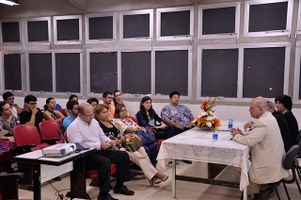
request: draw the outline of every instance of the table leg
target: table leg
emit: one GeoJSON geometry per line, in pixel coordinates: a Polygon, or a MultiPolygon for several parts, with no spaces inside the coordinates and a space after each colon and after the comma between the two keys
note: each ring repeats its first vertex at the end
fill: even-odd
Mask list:
{"type": "Polygon", "coordinates": [[[70,173],[70,178],[71,190],[66,196],[71,198],[72,199],[73,198],[90,199],[90,198],[86,191],[86,176],[85,159],[83,158],[81,159],[80,159],[73,161],[73,169],[70,173]]]}
{"type": "Polygon", "coordinates": [[[176,198],[176,161],[174,158],[172,161],[172,197],[175,198],[176,198]]]}
{"type": "Polygon", "coordinates": [[[34,200],[41,200],[41,177],[40,177],[41,175],[40,164],[34,163],[33,166],[33,182],[34,196],[34,200]]]}

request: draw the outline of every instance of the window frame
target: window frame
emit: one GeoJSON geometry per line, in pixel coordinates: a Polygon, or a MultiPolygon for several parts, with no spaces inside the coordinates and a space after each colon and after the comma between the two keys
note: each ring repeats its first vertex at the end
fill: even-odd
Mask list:
{"type": "Polygon", "coordinates": [[[34,95],[41,95],[50,96],[55,94],[56,95],[64,95],[72,92],[69,91],[67,92],[57,92],[56,89],[56,61],[55,54],[58,53],[79,53],[80,55],[80,92],[78,93],[73,93],[79,95],[83,95],[83,54],[82,50],[72,49],[68,49],[70,50],[52,50],[54,51],[46,50],[39,51],[35,50],[29,51],[25,53],[26,61],[26,83],[27,91],[34,95]],[[52,91],[31,91],[30,84],[30,79],[29,60],[29,55],[31,54],[51,54],[51,58],[52,64],[51,63],[52,77],[52,91]]]}
{"type": "Polygon", "coordinates": [[[299,80],[300,82],[301,77],[300,77],[301,75],[300,70],[301,70],[300,66],[301,62],[301,41],[298,41],[296,44],[295,64],[294,71],[294,81],[293,86],[294,84],[293,93],[293,100],[294,102],[299,104],[301,103],[301,99],[299,99],[300,91],[299,80]]]}
{"type": "Polygon", "coordinates": [[[194,7],[192,6],[187,6],[183,7],[174,7],[162,8],[158,8],[156,11],[156,38],[158,41],[173,40],[192,40],[194,33],[194,7]],[[176,12],[178,11],[190,11],[190,31],[189,35],[181,36],[161,36],[161,13],[176,12]]]}
{"type": "Polygon", "coordinates": [[[82,15],[67,15],[63,16],[53,16],[53,32],[54,44],[58,44],[56,45],[63,44],[78,44],[82,43],[82,15]],[[66,40],[60,41],[58,40],[57,27],[57,21],[62,20],[71,20],[73,19],[78,19],[79,21],[79,39],[77,40],[66,40]]]}
{"type": "Polygon", "coordinates": [[[238,49],[238,65],[237,98],[229,98],[221,96],[217,98],[219,98],[221,102],[230,102],[234,103],[239,102],[245,102],[245,103],[249,102],[251,98],[249,98],[243,97],[243,86],[244,82],[243,78],[244,68],[244,50],[250,48],[263,48],[284,47],[285,49],[285,57],[284,72],[283,93],[286,94],[288,93],[289,81],[289,68],[290,58],[289,56],[291,47],[290,46],[288,42],[280,42],[278,43],[262,43],[244,44],[222,45],[206,45],[200,46],[198,47],[197,62],[197,99],[200,100],[204,98],[204,96],[201,96],[201,78],[200,80],[202,69],[202,50],[205,49],[234,49],[234,48],[238,49]]]}
{"type": "Polygon", "coordinates": [[[285,35],[289,36],[291,34],[292,22],[293,0],[251,0],[245,2],[245,8],[244,25],[244,29],[243,27],[245,37],[256,37],[275,36],[280,36],[285,35]],[[270,4],[276,3],[280,3],[283,2],[288,2],[287,10],[286,29],[284,30],[261,31],[257,32],[249,32],[249,24],[250,18],[249,20],[250,11],[250,7],[251,5],[270,4]]]}
{"type": "Polygon", "coordinates": [[[49,45],[52,41],[51,33],[52,33],[51,21],[51,17],[39,17],[35,18],[30,18],[26,19],[24,24],[25,28],[25,34],[24,32],[25,37],[25,41],[26,45],[45,45],[43,44],[49,45]],[[36,21],[47,21],[48,25],[48,41],[28,41],[28,22],[33,22],[36,21]]]}
{"type": "Polygon", "coordinates": [[[22,44],[24,41],[23,34],[24,36],[23,32],[22,27],[23,29],[23,24],[21,19],[16,18],[14,19],[6,19],[0,20],[0,44],[3,46],[9,46],[18,45],[22,45],[22,44]],[[3,36],[2,27],[2,23],[6,23],[4,22],[18,22],[19,24],[19,29],[20,41],[18,42],[3,42],[3,36]]]}
{"type": "Polygon", "coordinates": [[[89,14],[85,15],[85,41],[87,44],[91,44],[107,42],[112,42],[116,41],[116,29],[117,25],[116,18],[116,12],[109,12],[109,13],[91,14],[89,14]],[[99,17],[113,17],[113,38],[111,39],[89,39],[89,33],[90,35],[89,26],[89,19],[92,18],[96,18],[99,17]]]}
{"type": "Polygon", "coordinates": [[[199,5],[198,10],[198,38],[201,39],[209,39],[214,38],[218,39],[223,38],[236,38],[239,36],[240,18],[240,12],[241,6],[240,2],[234,2],[230,3],[225,3],[215,4],[203,5],[199,5]],[[235,7],[235,33],[228,33],[212,34],[204,35],[202,34],[203,28],[202,30],[203,14],[203,10],[210,9],[228,8],[231,7],[235,7]]]}
{"type": "Polygon", "coordinates": [[[120,41],[151,41],[153,38],[153,17],[154,19],[153,9],[142,9],[144,10],[140,10],[124,11],[119,13],[119,37],[120,41]],[[143,37],[125,38],[123,37],[124,29],[123,21],[123,17],[126,15],[138,15],[141,14],[149,14],[149,37],[143,37]]]}

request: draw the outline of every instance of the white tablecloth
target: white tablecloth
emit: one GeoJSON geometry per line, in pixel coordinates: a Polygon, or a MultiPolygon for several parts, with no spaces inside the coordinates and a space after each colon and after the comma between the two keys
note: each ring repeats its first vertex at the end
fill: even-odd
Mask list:
{"type": "Polygon", "coordinates": [[[164,141],[161,145],[159,153],[157,159],[159,163],[164,169],[170,159],[187,160],[212,163],[228,165],[242,168],[241,169],[240,186],[241,191],[246,188],[249,183],[248,176],[248,171],[250,164],[249,159],[249,147],[245,145],[240,144],[232,140],[231,139],[231,135],[229,131],[218,131],[219,137],[218,141],[212,141],[212,131],[204,131],[196,127],[183,133],[168,139],[164,141]]]}

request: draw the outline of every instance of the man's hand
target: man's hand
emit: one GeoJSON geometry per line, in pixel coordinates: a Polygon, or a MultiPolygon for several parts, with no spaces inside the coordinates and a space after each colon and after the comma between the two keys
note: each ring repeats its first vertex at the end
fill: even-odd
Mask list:
{"type": "Polygon", "coordinates": [[[38,111],[39,110],[35,107],[34,106],[31,110],[32,114],[34,114],[35,115],[38,111]]]}
{"type": "Polygon", "coordinates": [[[103,141],[105,142],[101,142],[101,149],[105,150],[111,147],[112,143],[111,145],[111,141],[103,141]]]}
{"type": "Polygon", "coordinates": [[[250,129],[251,129],[254,123],[255,122],[250,121],[244,124],[244,128],[245,130],[250,129]]]}
{"type": "Polygon", "coordinates": [[[240,129],[236,128],[232,128],[231,133],[232,136],[235,137],[235,135],[240,134],[242,134],[240,129]]]}

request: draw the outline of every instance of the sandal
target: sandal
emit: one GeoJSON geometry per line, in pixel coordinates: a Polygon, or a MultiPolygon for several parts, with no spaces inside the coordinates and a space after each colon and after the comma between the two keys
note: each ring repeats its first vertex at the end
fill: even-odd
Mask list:
{"type": "Polygon", "coordinates": [[[160,179],[154,178],[150,180],[148,180],[150,184],[150,186],[155,186],[153,185],[158,184],[162,182],[160,179]]]}

